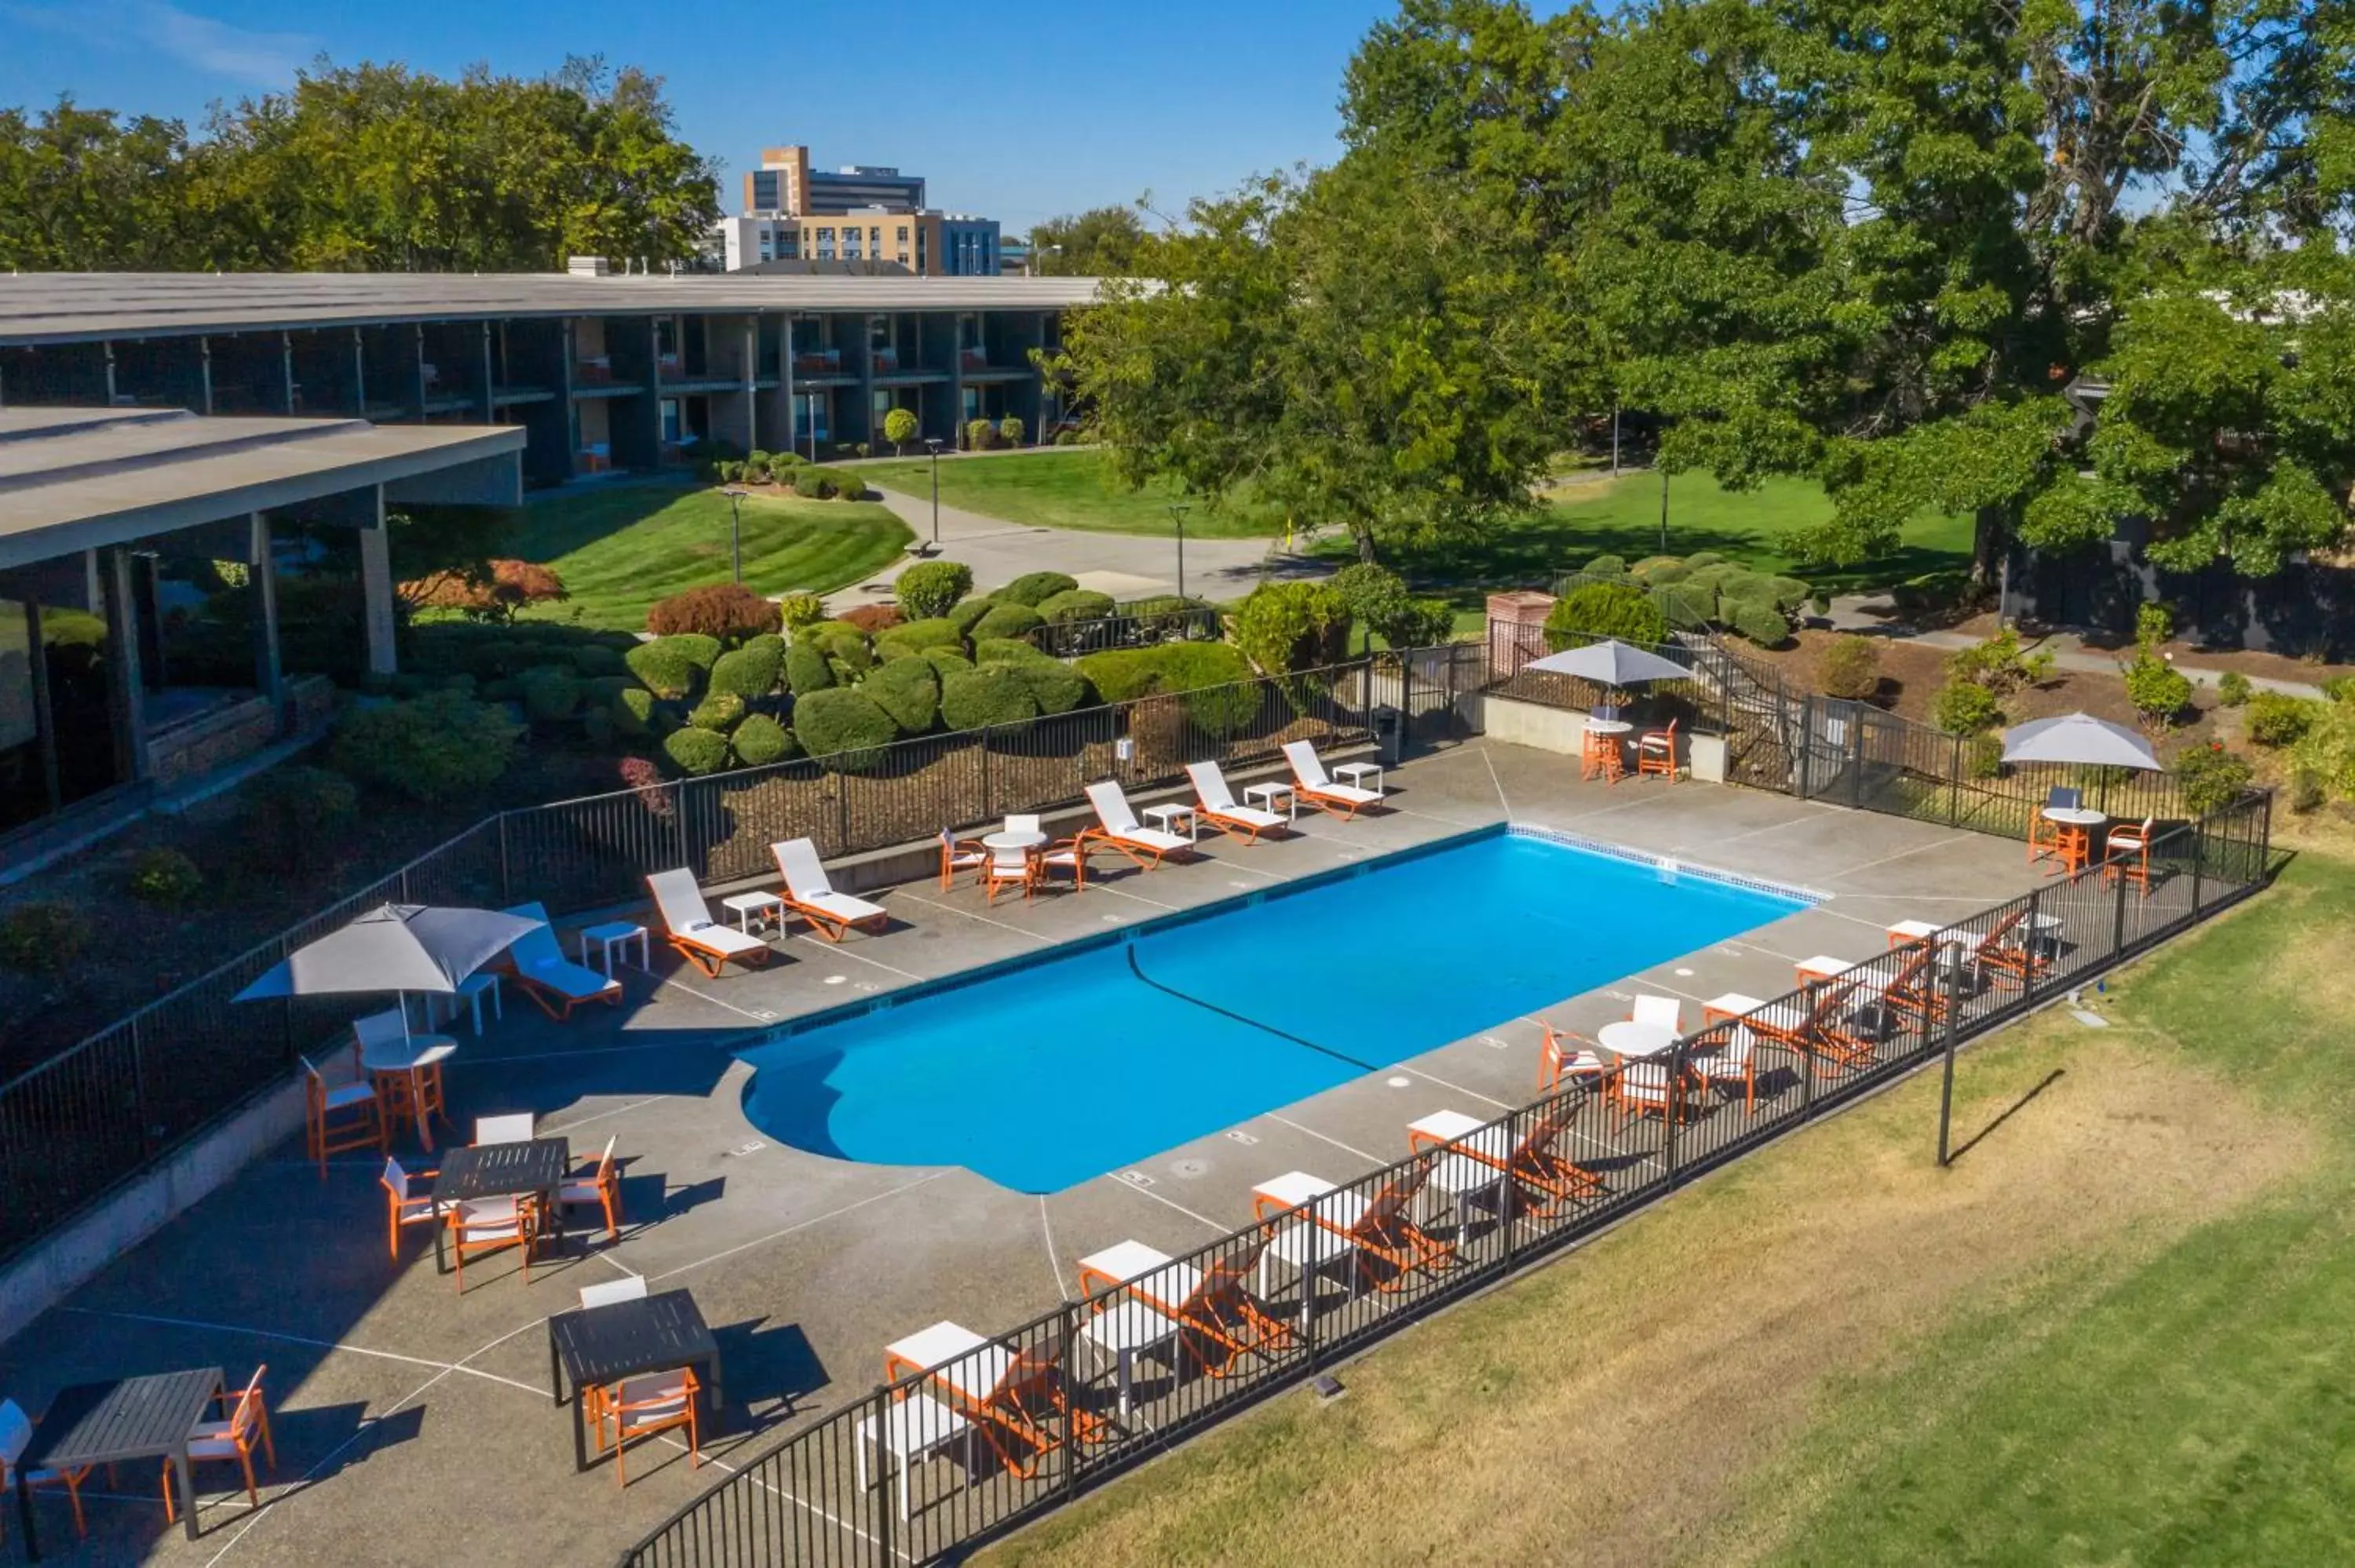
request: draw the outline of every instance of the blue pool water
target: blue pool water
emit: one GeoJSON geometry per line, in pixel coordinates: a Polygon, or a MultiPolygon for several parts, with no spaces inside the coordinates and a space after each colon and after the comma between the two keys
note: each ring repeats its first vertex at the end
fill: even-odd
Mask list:
{"type": "Polygon", "coordinates": [[[963,1166],[1013,1190],[1050,1192],[1794,912],[1801,901],[1499,831],[1100,938],[789,1026],[741,1054],[754,1069],[744,1108],[762,1131],[804,1150],[861,1161],[963,1166]]]}

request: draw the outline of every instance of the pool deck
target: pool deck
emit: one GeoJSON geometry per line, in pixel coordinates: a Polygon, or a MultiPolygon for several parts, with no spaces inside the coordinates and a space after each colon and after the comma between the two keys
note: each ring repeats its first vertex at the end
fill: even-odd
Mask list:
{"type": "MultiPolygon", "coordinates": [[[[148,1464],[90,1478],[90,1537],[76,1552],[62,1497],[38,1502],[45,1556],[58,1561],[175,1563],[606,1563],[645,1531],[787,1430],[868,1393],[882,1375],[882,1345],[945,1318],[991,1332],[1073,1298],[1075,1259],[1128,1237],[1181,1254],[1251,1220],[1252,1183],[1296,1169],[1341,1181],[1405,1155],[1408,1122],[1444,1108],[1489,1119],[1533,1094],[1540,1026],[1523,1017],[1046,1197],[1012,1192],[959,1169],[852,1164],[777,1145],[749,1126],[739,1106],[748,1071],[728,1050],[763,1024],[1509,819],[1824,892],[1828,902],[1545,1009],[1544,1017],[1586,1034],[1625,1013],[1636,990],[1683,997],[1692,1029],[1702,1000],[1730,991],[1779,996],[1807,955],[1873,956],[1893,920],[1958,918],[2038,884],[2014,842],[1744,789],[1652,780],[1582,784],[1572,758],[1476,740],[1391,770],[1392,810],[1348,822],[1304,815],[1295,836],[1246,847],[1205,836],[1200,859],[989,907],[973,885],[908,884],[884,895],[893,928],[832,946],[794,930],[767,969],[709,980],[656,948],[652,974],[627,968],[628,1002],[554,1025],[514,991],[485,1040],[464,1033],[448,1078],[458,1126],[483,1113],[530,1109],[584,1157],[613,1137],[624,1165],[623,1237],[608,1245],[600,1229],[521,1277],[513,1251],[476,1259],[458,1297],[419,1226],[389,1261],[377,1160],[345,1156],[324,1181],[295,1144],[250,1169],[0,1349],[0,1393],[35,1409],[71,1383],[217,1363],[236,1382],[266,1361],[278,1454],[258,1512],[231,1486],[234,1466],[207,1466],[198,1541],[165,1526],[148,1464]],[[630,1273],[692,1291],[724,1350],[730,1400],[694,1473],[682,1448],[649,1445],[620,1490],[608,1463],[574,1473],[570,1414],[550,1405],[545,1318],[575,1306],[575,1289],[630,1273]]],[[[1414,930],[1337,933],[1391,945],[1412,965],[1414,930]]],[[[22,1555],[11,1496],[1,1561],[22,1555]]]]}

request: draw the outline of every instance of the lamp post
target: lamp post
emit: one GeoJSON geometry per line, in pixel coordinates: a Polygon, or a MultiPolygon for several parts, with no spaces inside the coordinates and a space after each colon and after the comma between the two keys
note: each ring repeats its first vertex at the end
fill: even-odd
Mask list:
{"type": "Polygon", "coordinates": [[[1183,543],[1183,518],[1189,506],[1184,503],[1172,503],[1167,507],[1176,529],[1178,595],[1182,599],[1185,596],[1185,585],[1183,543]]]}
{"type": "Polygon", "coordinates": [[[940,548],[940,527],[938,478],[938,461],[943,443],[939,438],[925,438],[931,459],[932,520],[932,553],[936,555],[940,548]]]}
{"type": "Polygon", "coordinates": [[[740,488],[730,486],[720,493],[731,501],[731,566],[733,581],[741,586],[743,581],[741,554],[741,502],[749,493],[740,488]]]}
{"type": "Polygon", "coordinates": [[[1658,541],[1660,553],[1666,556],[1668,552],[1668,532],[1669,495],[1669,473],[1663,466],[1661,472],[1660,514],[1658,541]]]}

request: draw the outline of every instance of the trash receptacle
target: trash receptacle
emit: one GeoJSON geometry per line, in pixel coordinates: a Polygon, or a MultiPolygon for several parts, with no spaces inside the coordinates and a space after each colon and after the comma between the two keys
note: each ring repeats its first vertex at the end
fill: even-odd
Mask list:
{"type": "Polygon", "coordinates": [[[1395,767],[1402,760],[1403,740],[1403,716],[1400,710],[1391,706],[1380,706],[1373,713],[1373,731],[1380,759],[1384,767],[1395,767]]]}

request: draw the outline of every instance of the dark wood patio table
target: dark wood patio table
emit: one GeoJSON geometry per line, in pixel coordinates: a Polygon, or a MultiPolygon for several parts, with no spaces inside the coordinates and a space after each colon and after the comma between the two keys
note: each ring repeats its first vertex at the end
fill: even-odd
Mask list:
{"type": "Polygon", "coordinates": [[[28,1562],[39,1557],[27,1476],[36,1469],[65,1470],[145,1459],[168,1458],[175,1469],[187,1539],[197,1538],[197,1519],[187,1452],[192,1432],[214,1400],[225,1394],[224,1372],[218,1366],[70,1386],[59,1393],[37,1423],[16,1467],[18,1508],[28,1562]]]}
{"type": "MultiPolygon", "coordinates": [[[[561,1211],[554,1199],[570,1164],[568,1139],[558,1137],[515,1142],[451,1148],[444,1152],[431,1194],[437,1221],[445,1206],[466,1201],[506,1196],[535,1196],[539,1199],[547,1234],[560,1241],[562,1234],[561,1211]]],[[[436,1223],[434,1236],[437,1272],[446,1272],[446,1226],[436,1223]]]]}
{"type": "Polygon", "coordinates": [[[563,1381],[571,1383],[577,1471],[588,1466],[581,1390],[589,1386],[610,1386],[640,1373],[698,1366],[705,1368],[711,1408],[716,1411],[724,1402],[722,1369],[718,1345],[688,1290],[682,1287],[635,1299],[556,1314],[549,1319],[552,1398],[559,1404],[564,1404],[563,1381]]]}

